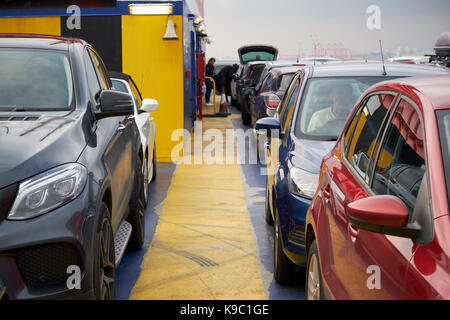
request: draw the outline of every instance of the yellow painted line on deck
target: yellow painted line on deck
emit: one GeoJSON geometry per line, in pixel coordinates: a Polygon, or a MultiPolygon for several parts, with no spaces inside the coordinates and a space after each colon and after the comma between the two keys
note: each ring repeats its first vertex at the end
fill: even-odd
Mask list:
{"type": "MultiPolygon", "coordinates": [[[[131,299],[168,300],[183,300],[223,299],[227,300],[266,299],[260,272],[257,250],[255,245],[254,234],[245,202],[240,165],[194,165],[180,164],[173,179],[151,244],[145,257],[141,273],[131,295],[131,299]]],[[[204,129],[214,127],[224,129],[233,127],[230,118],[203,119],[204,129]]]]}

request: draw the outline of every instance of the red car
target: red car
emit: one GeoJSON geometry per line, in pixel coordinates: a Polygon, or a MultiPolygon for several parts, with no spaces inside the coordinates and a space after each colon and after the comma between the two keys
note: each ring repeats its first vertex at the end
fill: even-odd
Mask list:
{"type": "Polygon", "coordinates": [[[450,218],[449,213],[450,185],[450,76],[399,79],[378,84],[367,91],[359,100],[351,113],[334,149],[323,158],[318,188],[307,213],[306,226],[307,271],[305,285],[308,299],[450,299],[450,218]]]}

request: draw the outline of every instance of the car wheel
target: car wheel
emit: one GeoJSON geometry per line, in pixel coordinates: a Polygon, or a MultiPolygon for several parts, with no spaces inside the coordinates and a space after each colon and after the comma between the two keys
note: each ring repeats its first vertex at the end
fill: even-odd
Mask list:
{"type": "Polygon", "coordinates": [[[147,206],[148,199],[149,177],[148,162],[147,155],[142,164],[142,176],[143,186],[142,184],[143,192],[143,196],[144,208],[148,207],[147,206]]]}
{"type": "Polygon", "coordinates": [[[98,241],[96,241],[96,248],[94,260],[94,292],[97,300],[111,300],[115,299],[116,280],[115,269],[115,261],[114,238],[109,209],[103,202],[100,209],[100,217],[98,237],[98,241]]]}
{"type": "Polygon", "coordinates": [[[324,299],[323,295],[322,276],[321,272],[320,263],[316,241],[314,240],[311,245],[309,250],[307,267],[305,285],[306,283],[306,298],[309,300],[322,300],[324,299]]]}
{"type": "Polygon", "coordinates": [[[268,181],[266,181],[266,188],[265,207],[265,220],[268,225],[274,225],[274,222],[272,214],[270,207],[270,204],[269,199],[270,195],[268,181]]]}
{"type": "Polygon", "coordinates": [[[293,282],[295,274],[295,266],[291,260],[286,256],[283,250],[282,243],[282,237],[278,219],[278,215],[276,212],[276,205],[274,204],[275,218],[274,225],[274,277],[279,284],[289,284],[293,282]]]}
{"type": "MultiPolygon", "coordinates": [[[[145,232],[145,212],[144,195],[142,179],[143,179],[142,172],[143,171],[139,171],[137,182],[134,187],[134,188],[130,202],[130,213],[128,217],[128,220],[132,226],[132,232],[128,246],[129,249],[133,250],[137,250],[141,248],[144,244],[145,232]]],[[[139,166],[137,167],[142,167],[141,160],[139,160],[139,166]]]]}

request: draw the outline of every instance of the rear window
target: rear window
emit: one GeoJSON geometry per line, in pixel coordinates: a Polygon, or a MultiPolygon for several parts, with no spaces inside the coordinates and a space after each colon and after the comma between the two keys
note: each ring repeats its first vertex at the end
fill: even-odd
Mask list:
{"type": "Polygon", "coordinates": [[[62,52],[38,50],[8,49],[0,49],[0,109],[7,109],[12,108],[36,110],[55,109],[70,109],[73,99],[73,91],[72,74],[69,60],[66,54],[62,52]]]}
{"type": "Polygon", "coordinates": [[[242,55],[242,59],[244,63],[252,61],[273,61],[275,60],[275,56],[273,53],[262,51],[254,51],[243,54],[242,55]]]}
{"type": "Polygon", "coordinates": [[[437,111],[437,117],[439,125],[439,134],[444,167],[446,182],[448,199],[450,208],[450,110],[443,110],[441,111],[437,111]]]}

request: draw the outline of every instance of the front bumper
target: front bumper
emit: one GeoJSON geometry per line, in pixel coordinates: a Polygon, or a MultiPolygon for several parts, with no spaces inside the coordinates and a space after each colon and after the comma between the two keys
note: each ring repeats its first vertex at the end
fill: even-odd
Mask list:
{"type": "Polygon", "coordinates": [[[13,221],[5,220],[0,223],[0,274],[5,285],[5,293],[9,299],[43,299],[52,298],[61,299],[68,298],[93,297],[92,290],[93,241],[95,221],[95,202],[89,197],[92,181],[88,181],[83,193],[76,199],[66,205],[41,216],[26,221],[13,221]],[[68,288],[67,281],[72,274],[67,273],[67,268],[72,265],[79,266],[81,281],[80,290],[68,288]]]}
{"type": "Polygon", "coordinates": [[[284,220],[282,231],[284,250],[285,254],[295,263],[299,266],[304,267],[306,262],[305,237],[305,231],[306,213],[312,200],[294,195],[287,191],[287,195],[278,202],[279,207],[280,219],[284,220]]]}

